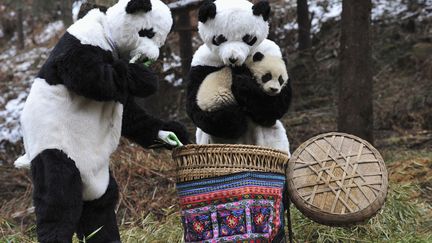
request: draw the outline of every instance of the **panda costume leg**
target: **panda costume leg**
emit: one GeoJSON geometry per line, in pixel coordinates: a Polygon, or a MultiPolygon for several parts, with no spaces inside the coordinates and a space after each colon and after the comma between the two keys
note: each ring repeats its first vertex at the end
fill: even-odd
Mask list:
{"type": "Polygon", "coordinates": [[[82,241],[87,236],[97,231],[95,235],[85,242],[101,242],[120,243],[120,237],[116,219],[115,208],[118,201],[118,186],[114,178],[110,175],[108,187],[104,195],[96,200],[88,201],[84,201],[83,205],[82,214],[78,224],[77,231],[78,238],[82,241]]]}
{"type": "Polygon", "coordinates": [[[33,198],[37,220],[37,232],[39,242],[45,243],[52,242],[67,243],[72,242],[72,237],[76,230],[80,240],[97,231],[95,235],[85,241],[93,243],[97,242],[104,243],[111,243],[120,242],[120,238],[116,220],[115,209],[118,199],[118,187],[115,180],[111,175],[107,190],[103,196],[97,199],[90,201],[82,201],[82,183],[79,171],[74,162],[66,154],[59,150],[55,149],[50,149],[42,152],[31,162],[31,169],[34,188],[33,198]]]}
{"type": "Polygon", "coordinates": [[[33,195],[37,224],[37,229],[38,241],[44,243],[52,243],[56,242],[63,243],[67,243],[71,242],[82,211],[82,184],[79,170],[77,168],[74,161],[61,151],[56,149],[45,150],[35,157],[31,163],[31,171],[34,190],[33,195]]]}

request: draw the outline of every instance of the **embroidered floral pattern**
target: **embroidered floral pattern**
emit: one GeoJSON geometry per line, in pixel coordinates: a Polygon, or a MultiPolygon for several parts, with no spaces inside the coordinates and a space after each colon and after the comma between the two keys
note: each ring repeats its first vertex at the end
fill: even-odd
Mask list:
{"type": "Polygon", "coordinates": [[[252,223],[252,231],[256,233],[269,233],[270,229],[270,225],[269,223],[272,211],[272,209],[268,207],[254,206],[255,207],[251,207],[251,216],[253,220],[252,223]]]}
{"type": "Polygon", "coordinates": [[[187,214],[184,218],[184,222],[186,226],[185,233],[185,240],[189,242],[192,241],[196,241],[205,240],[213,238],[213,232],[211,216],[208,212],[207,214],[187,214]]]}
{"type": "Polygon", "coordinates": [[[180,205],[182,209],[182,218],[185,229],[185,242],[270,242],[283,226],[283,214],[282,195],[285,184],[285,179],[284,175],[268,173],[252,172],[245,172],[222,177],[183,183],[178,185],[178,189],[180,197],[180,205]]]}
{"type": "Polygon", "coordinates": [[[246,233],[245,210],[243,209],[233,209],[229,210],[218,210],[217,215],[218,215],[219,231],[220,236],[229,236],[237,234],[242,234],[246,233]]]}

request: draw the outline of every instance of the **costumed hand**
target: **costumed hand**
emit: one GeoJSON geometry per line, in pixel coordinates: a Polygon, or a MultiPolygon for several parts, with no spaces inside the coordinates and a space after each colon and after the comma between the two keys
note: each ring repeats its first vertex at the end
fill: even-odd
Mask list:
{"type": "Polygon", "coordinates": [[[138,54],[131,58],[130,63],[141,63],[145,66],[148,67],[154,63],[154,60],[148,58],[144,55],[142,54],[138,54]]]}
{"type": "Polygon", "coordinates": [[[178,147],[183,146],[183,145],[175,133],[168,131],[160,130],[158,134],[158,139],[162,141],[164,143],[170,146],[174,147],[178,147]]]}
{"type": "Polygon", "coordinates": [[[244,107],[247,111],[247,106],[252,105],[256,105],[255,97],[257,96],[259,97],[262,92],[261,92],[260,88],[257,83],[254,79],[252,74],[247,67],[243,65],[244,66],[232,67],[232,84],[231,89],[235,98],[240,106],[244,107]]]}
{"type": "Polygon", "coordinates": [[[156,73],[149,68],[149,67],[154,61],[144,56],[145,55],[138,54],[133,57],[130,61],[128,66],[129,70],[129,93],[134,96],[143,98],[153,94],[157,91],[158,87],[158,77],[156,73]]]}

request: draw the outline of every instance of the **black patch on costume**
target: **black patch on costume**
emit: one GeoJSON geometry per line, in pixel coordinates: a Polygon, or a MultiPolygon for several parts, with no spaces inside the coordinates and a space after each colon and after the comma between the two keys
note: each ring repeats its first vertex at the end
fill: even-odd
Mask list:
{"type": "Polygon", "coordinates": [[[261,61],[264,57],[264,55],[260,52],[256,52],[253,56],[253,61],[256,62],[261,61]]]}
{"type": "Polygon", "coordinates": [[[244,107],[248,116],[256,123],[263,126],[271,126],[287,112],[291,102],[292,92],[290,81],[290,79],[278,95],[272,96],[267,95],[261,88],[248,68],[244,66],[233,68],[233,81],[232,90],[233,94],[240,106],[244,107]]]}
{"type": "Polygon", "coordinates": [[[91,243],[120,242],[120,237],[116,219],[115,209],[119,196],[118,185],[110,173],[109,183],[106,192],[98,199],[90,201],[85,201],[83,204],[82,214],[77,227],[77,236],[82,241],[85,236],[88,236],[97,230],[97,233],[85,241],[91,243]]]}
{"type": "Polygon", "coordinates": [[[199,10],[198,19],[200,22],[204,23],[209,19],[214,19],[216,15],[216,6],[212,0],[205,0],[201,6],[199,10]]]}
{"type": "Polygon", "coordinates": [[[165,122],[150,115],[145,112],[136,102],[133,97],[129,97],[126,102],[124,106],[122,126],[122,135],[131,140],[144,147],[149,147],[153,145],[157,144],[158,134],[159,130],[171,131],[175,133],[183,144],[189,144],[189,136],[187,131],[181,124],[171,121],[165,122]]]}
{"type": "Polygon", "coordinates": [[[218,46],[223,43],[227,41],[226,37],[225,36],[221,34],[222,35],[214,36],[213,35],[212,43],[213,45],[218,46]]]}
{"type": "Polygon", "coordinates": [[[153,94],[158,90],[159,84],[158,79],[158,75],[154,71],[142,64],[129,63],[128,66],[128,91],[131,95],[142,98],[147,97],[153,94]]]}
{"type": "Polygon", "coordinates": [[[33,186],[33,200],[35,208],[38,242],[72,242],[72,237],[76,229],[82,210],[82,185],[80,173],[75,164],[64,152],[56,149],[49,149],[42,152],[33,159],[31,163],[31,170],[33,186]]]}
{"type": "Polygon", "coordinates": [[[150,69],[141,64],[131,64],[126,60],[118,59],[114,60],[112,52],[104,50],[99,47],[91,45],[84,45],[74,36],[66,32],[52,51],[48,59],[39,72],[38,77],[45,79],[49,85],[53,85],[62,84],[74,92],[87,98],[99,101],[117,101],[124,104],[129,94],[138,97],[146,97],[156,92],[158,85],[158,76],[150,69]]]}
{"type": "Polygon", "coordinates": [[[129,97],[124,105],[122,127],[122,135],[131,140],[144,147],[148,147],[155,144],[158,135],[158,131],[162,129],[163,123],[162,121],[146,113],[136,102],[133,97],[129,97]]]}
{"type": "Polygon", "coordinates": [[[197,103],[197,93],[202,82],[209,74],[221,69],[223,67],[199,66],[195,66],[191,68],[188,79],[187,96],[187,101],[186,110],[189,117],[191,118],[195,125],[207,133],[217,137],[230,139],[239,137],[244,134],[247,128],[247,123],[245,114],[242,109],[242,108],[235,104],[226,106],[216,111],[208,112],[200,109],[197,103]]]}
{"type": "Polygon", "coordinates": [[[152,5],[150,0],[132,0],[130,1],[129,1],[126,7],[126,12],[129,14],[133,14],[137,12],[143,11],[144,12],[148,12],[152,10],[152,5]]]}
{"type": "Polygon", "coordinates": [[[104,50],[99,47],[91,45],[84,45],[74,36],[66,32],[55,46],[48,59],[39,72],[38,77],[45,79],[48,84],[52,85],[63,84],[69,89],[82,96],[99,101],[115,101],[124,102],[127,93],[128,79],[128,63],[121,60],[114,61],[112,52],[104,50]]]}
{"type": "Polygon", "coordinates": [[[256,43],[257,39],[257,37],[256,36],[252,36],[248,34],[247,34],[242,38],[243,42],[244,42],[250,46],[252,46],[256,43]]]}
{"type": "Polygon", "coordinates": [[[268,1],[260,1],[256,3],[252,6],[253,14],[257,16],[261,15],[263,17],[264,21],[267,21],[269,19],[270,13],[270,9],[271,9],[268,1]]]}
{"type": "Polygon", "coordinates": [[[146,29],[141,29],[138,33],[140,37],[146,37],[150,39],[152,39],[155,35],[155,31],[154,33],[153,28],[148,29],[148,28],[146,29]]]}

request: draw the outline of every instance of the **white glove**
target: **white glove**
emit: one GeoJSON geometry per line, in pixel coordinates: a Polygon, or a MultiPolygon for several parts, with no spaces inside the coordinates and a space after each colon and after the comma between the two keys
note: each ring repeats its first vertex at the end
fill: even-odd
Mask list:
{"type": "Polygon", "coordinates": [[[158,138],[165,143],[172,146],[177,147],[183,146],[183,145],[176,135],[175,133],[168,131],[160,130],[158,133],[158,138]]]}

